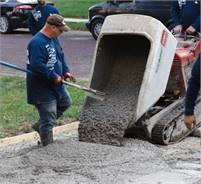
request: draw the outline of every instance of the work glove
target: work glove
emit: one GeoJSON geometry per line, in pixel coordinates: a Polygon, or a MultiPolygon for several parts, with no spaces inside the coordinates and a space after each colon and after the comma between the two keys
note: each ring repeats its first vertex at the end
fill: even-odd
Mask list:
{"type": "Polygon", "coordinates": [[[186,30],[186,31],[188,34],[192,34],[196,32],[196,30],[193,26],[189,26],[186,30]]]}
{"type": "Polygon", "coordinates": [[[172,34],[177,34],[182,32],[182,26],[180,25],[178,25],[174,27],[172,31],[174,33],[172,34]]]}
{"type": "Polygon", "coordinates": [[[196,124],[196,120],[194,115],[186,115],[184,118],[184,122],[187,128],[191,130],[192,128],[193,130],[193,128],[196,124]]]}
{"type": "Polygon", "coordinates": [[[61,76],[57,76],[57,77],[53,79],[54,84],[59,84],[63,83],[63,78],[61,76]]]}
{"type": "Polygon", "coordinates": [[[70,79],[69,80],[72,82],[76,82],[76,80],[74,76],[69,72],[66,72],[64,75],[64,80],[70,79]]]}

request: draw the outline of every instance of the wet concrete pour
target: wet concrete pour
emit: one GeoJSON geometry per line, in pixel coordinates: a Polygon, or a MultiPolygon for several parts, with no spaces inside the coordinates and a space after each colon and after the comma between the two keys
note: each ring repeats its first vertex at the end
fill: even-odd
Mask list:
{"type": "Polygon", "coordinates": [[[38,147],[35,142],[22,143],[12,146],[1,148],[0,153],[0,179],[1,183],[46,183],[51,184],[56,183],[60,184],[67,183],[72,184],[77,183],[96,184],[125,184],[129,183],[140,184],[201,184],[201,150],[200,139],[190,137],[180,143],[168,146],[156,146],[146,141],[134,139],[124,139],[124,146],[122,147],[80,142],[78,140],[77,132],[66,135],[64,134],[57,136],[55,143],[46,147],[38,147]]]}
{"type": "MultiPolygon", "coordinates": [[[[145,41],[143,49],[145,54],[141,54],[141,48],[137,46],[139,44],[133,45],[133,41],[143,43],[140,37],[138,40],[132,40],[128,43],[123,39],[125,38],[120,38],[120,41],[114,44],[116,47],[101,52],[106,52],[110,53],[110,56],[106,63],[108,65],[103,68],[107,68],[109,75],[107,79],[101,79],[105,81],[108,81],[106,87],[105,85],[104,91],[106,94],[104,101],[91,101],[87,99],[86,103],[83,110],[81,114],[79,128],[79,140],[87,142],[92,142],[106,144],[117,145],[119,146],[123,144],[123,138],[125,131],[129,126],[135,122],[136,114],[137,109],[138,97],[141,87],[145,69],[146,65],[147,56],[149,48],[145,41]]],[[[115,41],[116,39],[112,40],[115,41]]]]}

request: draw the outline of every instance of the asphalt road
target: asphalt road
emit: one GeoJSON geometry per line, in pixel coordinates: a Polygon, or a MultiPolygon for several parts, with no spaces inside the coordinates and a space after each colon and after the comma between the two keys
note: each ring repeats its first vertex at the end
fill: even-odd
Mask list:
{"type": "MultiPolygon", "coordinates": [[[[78,79],[82,79],[86,80],[89,79],[92,62],[96,41],[94,40],[89,32],[77,31],[69,31],[71,32],[63,33],[60,37],[60,41],[64,51],[68,63],[71,69],[71,71],[78,79]]],[[[24,30],[18,30],[11,34],[6,34],[0,35],[0,59],[4,61],[24,67],[27,59],[26,48],[32,36],[28,31],[24,30]]],[[[14,74],[25,75],[20,72],[16,71],[13,69],[9,69],[1,66],[0,68],[1,74],[6,75],[12,75],[14,74]]]]}

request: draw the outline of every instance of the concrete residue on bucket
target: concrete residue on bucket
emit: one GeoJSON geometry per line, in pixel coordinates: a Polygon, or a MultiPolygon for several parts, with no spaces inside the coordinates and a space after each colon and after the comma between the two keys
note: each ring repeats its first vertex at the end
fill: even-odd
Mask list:
{"type": "Polygon", "coordinates": [[[96,101],[88,98],[86,102],[80,118],[79,133],[79,140],[89,142],[93,142],[105,144],[119,145],[123,145],[123,137],[126,129],[134,122],[138,97],[145,69],[150,47],[150,42],[145,37],[133,35],[124,35],[103,36],[104,37],[99,45],[96,62],[97,63],[94,70],[93,76],[98,84],[101,84],[101,90],[105,92],[106,96],[104,101],[96,101]]]}

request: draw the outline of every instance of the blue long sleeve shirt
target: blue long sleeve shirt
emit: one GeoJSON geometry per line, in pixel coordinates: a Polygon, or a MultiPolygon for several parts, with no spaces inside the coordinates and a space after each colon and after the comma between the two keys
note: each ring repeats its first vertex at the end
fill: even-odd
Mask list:
{"type": "Polygon", "coordinates": [[[171,17],[173,21],[175,26],[178,25],[182,25],[184,32],[189,26],[193,26],[196,30],[196,31],[200,31],[200,1],[190,0],[180,0],[178,1],[174,1],[172,2],[171,13],[171,17]]]}
{"type": "Polygon", "coordinates": [[[192,71],[191,78],[189,79],[187,93],[186,91],[185,104],[185,115],[192,115],[194,114],[194,110],[195,102],[197,98],[198,94],[200,90],[200,54],[198,58],[196,61],[193,66],[192,71]]]}
{"type": "Polygon", "coordinates": [[[32,34],[33,35],[34,35],[39,31],[42,29],[46,22],[46,21],[50,14],[59,14],[59,11],[54,7],[50,5],[46,4],[45,6],[38,6],[29,14],[28,25],[29,29],[32,34]]]}
{"type": "Polygon", "coordinates": [[[67,95],[63,84],[54,84],[53,81],[56,77],[60,76],[63,77],[66,72],[70,72],[65,60],[63,51],[59,43],[58,39],[51,39],[46,36],[42,33],[38,32],[32,39],[28,45],[27,49],[28,57],[27,65],[27,69],[31,70],[35,75],[27,74],[27,96],[29,104],[39,104],[42,102],[48,102],[56,99],[57,100],[67,95]]]}

